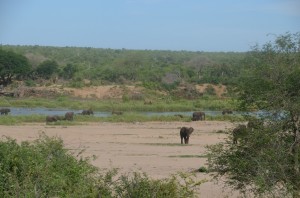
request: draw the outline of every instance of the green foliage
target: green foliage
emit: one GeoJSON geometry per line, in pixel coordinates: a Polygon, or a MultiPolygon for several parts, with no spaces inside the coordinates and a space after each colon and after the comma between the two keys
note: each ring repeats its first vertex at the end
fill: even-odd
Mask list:
{"type": "Polygon", "coordinates": [[[195,182],[190,175],[186,175],[181,173],[176,176],[173,176],[171,179],[157,180],[150,179],[146,174],[134,173],[132,176],[126,175],[121,176],[119,181],[115,188],[118,197],[129,198],[141,198],[139,197],[148,198],[155,197],[174,198],[187,197],[185,198],[192,197],[197,197],[194,191],[197,186],[201,184],[201,182],[195,182]],[[182,184],[178,181],[182,180],[186,183],[182,184]]]}
{"type": "Polygon", "coordinates": [[[149,178],[146,174],[142,174],[135,172],[129,175],[124,174],[117,177],[117,170],[113,169],[105,173],[100,173],[98,169],[90,164],[90,158],[82,157],[82,150],[78,153],[70,153],[70,151],[64,148],[63,142],[60,138],[54,137],[49,137],[42,133],[39,138],[32,142],[25,141],[18,144],[17,141],[7,137],[0,141],[0,196],[3,197],[105,197],[109,198],[118,197],[133,197],[146,198],[150,197],[165,198],[181,198],[196,197],[195,189],[205,181],[196,181],[194,176],[182,173],[177,174],[169,178],[158,180],[149,178]]]}
{"type": "Polygon", "coordinates": [[[22,55],[15,53],[11,51],[5,51],[1,49],[0,50],[0,85],[4,85],[5,86],[11,83],[13,78],[16,77],[20,78],[25,76],[31,71],[31,67],[27,59],[27,58],[22,55]]]}
{"type": "Polygon", "coordinates": [[[47,60],[38,65],[38,67],[36,69],[37,74],[41,77],[47,79],[48,79],[54,74],[58,72],[58,69],[59,67],[56,61],[51,60],[47,60]]]}
{"type": "Polygon", "coordinates": [[[29,87],[33,87],[36,86],[36,85],[35,81],[31,80],[26,80],[25,83],[25,85],[29,87]]]}
{"type": "Polygon", "coordinates": [[[78,160],[70,154],[67,150],[63,148],[63,144],[62,140],[55,137],[51,138],[41,134],[40,138],[32,143],[27,142],[23,142],[19,145],[15,140],[8,138],[0,142],[0,157],[0,170],[1,174],[0,181],[0,197],[55,197],[79,197],[87,196],[89,197],[97,195],[96,178],[97,169],[89,164],[89,158],[82,158],[78,160]]]}
{"type": "Polygon", "coordinates": [[[209,170],[205,167],[203,166],[199,168],[198,171],[198,172],[202,172],[207,173],[208,171],[209,170]]]}
{"type": "MultiPolygon", "coordinates": [[[[212,170],[216,171],[216,177],[226,175],[227,184],[243,192],[252,191],[258,196],[264,196],[268,195],[272,196],[287,197],[287,196],[296,197],[300,196],[300,121],[300,99],[299,94],[300,88],[299,84],[300,52],[300,33],[293,34],[287,33],[276,38],[274,42],[265,44],[261,49],[257,47],[250,53],[245,62],[248,72],[241,79],[238,87],[238,91],[241,109],[246,110],[256,107],[264,113],[260,115],[263,125],[257,125],[253,127],[248,126],[245,134],[238,140],[237,144],[232,144],[233,137],[229,135],[229,140],[225,142],[209,147],[210,162],[209,163],[212,170]]],[[[252,121],[252,117],[245,117],[246,120],[252,121]]]]}
{"type": "MultiPolygon", "coordinates": [[[[16,52],[24,55],[30,53],[32,57],[30,60],[33,66],[37,64],[35,60],[53,60],[61,65],[59,69],[61,70],[60,76],[66,79],[72,79],[78,74],[82,75],[82,78],[109,84],[116,83],[133,82],[138,83],[142,82],[147,88],[160,89],[165,89],[169,90],[173,87],[164,85],[163,78],[170,74],[176,74],[178,79],[175,81],[182,81],[190,83],[214,83],[233,84],[237,76],[242,72],[240,62],[246,53],[227,53],[205,52],[172,51],[144,50],[122,50],[102,49],[88,48],[66,47],[18,46],[13,46],[3,45],[2,48],[16,52]]],[[[51,73],[47,71],[46,74],[51,73]]]]}
{"type": "Polygon", "coordinates": [[[62,70],[62,73],[61,74],[63,78],[68,79],[72,79],[77,71],[78,73],[79,71],[79,67],[76,65],[68,63],[62,70]]]}

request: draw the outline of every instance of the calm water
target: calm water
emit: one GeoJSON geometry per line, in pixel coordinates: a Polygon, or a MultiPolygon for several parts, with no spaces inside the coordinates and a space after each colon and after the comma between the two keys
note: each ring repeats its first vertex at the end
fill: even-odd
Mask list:
{"type": "MultiPolygon", "coordinates": [[[[83,112],[81,111],[83,110],[62,109],[39,108],[19,108],[9,107],[11,110],[10,115],[16,116],[21,115],[34,115],[32,114],[39,115],[63,115],[67,112],[73,111],[75,114],[83,112]]],[[[167,116],[174,115],[178,114],[186,116],[192,116],[193,111],[189,111],[185,112],[138,112],[138,113],[149,116],[167,116]]],[[[94,111],[94,116],[101,117],[106,117],[111,116],[111,112],[99,111],[94,111]]],[[[212,116],[221,115],[222,115],[222,111],[205,111],[206,115],[212,116]]],[[[240,113],[234,112],[234,114],[238,114],[240,113]]]]}

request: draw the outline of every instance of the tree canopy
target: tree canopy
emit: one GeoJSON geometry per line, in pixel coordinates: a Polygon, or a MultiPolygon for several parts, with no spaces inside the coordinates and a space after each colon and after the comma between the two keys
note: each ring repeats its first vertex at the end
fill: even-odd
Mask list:
{"type": "Polygon", "coordinates": [[[12,82],[12,78],[17,76],[18,77],[23,76],[29,73],[31,69],[31,67],[26,57],[24,57],[24,56],[11,51],[5,51],[0,49],[0,84],[5,86],[11,83],[12,82]]]}
{"type": "Polygon", "coordinates": [[[258,195],[266,194],[276,196],[285,196],[300,197],[300,166],[299,162],[300,156],[300,50],[300,33],[293,34],[287,33],[276,38],[274,42],[269,42],[261,47],[257,46],[249,53],[245,62],[249,72],[240,78],[238,90],[241,109],[248,110],[259,109],[261,112],[260,116],[255,115],[256,119],[260,119],[264,124],[260,127],[248,127],[246,135],[239,139],[238,144],[233,144],[233,135],[225,142],[209,147],[210,156],[211,156],[209,164],[212,169],[216,171],[216,177],[218,177],[226,175],[226,183],[243,192],[251,191],[258,195]]]}

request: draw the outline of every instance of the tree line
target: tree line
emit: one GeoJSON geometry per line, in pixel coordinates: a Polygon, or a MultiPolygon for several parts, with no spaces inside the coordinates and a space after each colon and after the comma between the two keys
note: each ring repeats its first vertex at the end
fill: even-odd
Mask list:
{"type": "Polygon", "coordinates": [[[243,69],[241,63],[244,58],[246,53],[229,52],[200,52],[178,51],[140,50],[135,50],[119,49],[121,50],[109,49],[70,47],[22,46],[2,45],[0,49],[1,79],[1,84],[6,85],[11,82],[11,76],[8,80],[7,74],[12,75],[16,78],[30,79],[34,80],[40,78],[44,79],[59,78],[70,81],[70,86],[83,86],[83,80],[86,79],[90,80],[92,85],[98,85],[116,83],[134,83],[138,82],[148,88],[166,88],[175,87],[181,83],[203,83],[224,84],[228,85],[236,83],[235,80],[239,76],[243,69]],[[21,65],[12,68],[5,58],[9,52],[11,59],[18,59],[18,57],[22,57],[21,65]],[[24,71],[15,70],[22,67],[24,71]]]}

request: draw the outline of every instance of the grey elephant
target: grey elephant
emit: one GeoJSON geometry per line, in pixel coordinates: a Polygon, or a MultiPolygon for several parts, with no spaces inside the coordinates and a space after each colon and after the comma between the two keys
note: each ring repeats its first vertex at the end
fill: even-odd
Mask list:
{"type": "Polygon", "coordinates": [[[84,115],[93,115],[94,114],[92,109],[87,109],[89,110],[83,110],[81,114],[84,115]]]}
{"type": "Polygon", "coordinates": [[[4,108],[0,109],[1,116],[2,115],[8,115],[8,114],[11,110],[8,108],[4,108]]]}
{"type": "Polygon", "coordinates": [[[75,112],[67,112],[65,115],[64,119],[69,121],[73,121],[74,113],[75,112]]]}
{"type": "Polygon", "coordinates": [[[246,125],[242,124],[239,125],[235,128],[234,128],[232,132],[233,138],[233,144],[237,144],[237,140],[240,138],[242,138],[246,136],[248,132],[247,129],[246,125]]]}
{"type": "Polygon", "coordinates": [[[194,112],[192,116],[192,121],[206,120],[205,119],[205,113],[203,112],[194,112]]]}
{"type": "Polygon", "coordinates": [[[57,115],[54,115],[50,116],[46,116],[46,120],[47,124],[49,122],[55,122],[59,120],[62,120],[63,118],[57,115]]]}
{"type": "Polygon", "coordinates": [[[189,143],[189,138],[192,133],[194,130],[192,127],[182,127],[180,130],[181,145],[182,143],[183,145],[183,140],[184,138],[184,143],[187,144],[189,143]]]}

